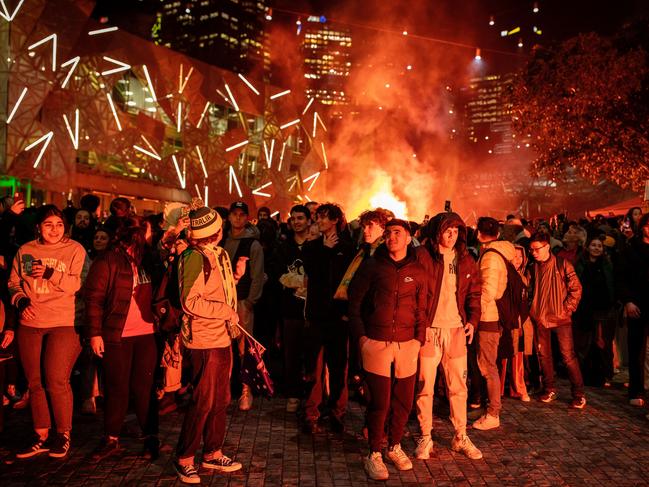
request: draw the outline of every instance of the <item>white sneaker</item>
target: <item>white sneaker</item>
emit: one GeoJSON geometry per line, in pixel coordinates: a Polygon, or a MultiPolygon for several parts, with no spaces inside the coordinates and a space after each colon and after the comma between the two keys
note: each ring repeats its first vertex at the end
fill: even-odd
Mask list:
{"type": "Polygon", "coordinates": [[[500,427],[499,416],[493,416],[485,412],[485,414],[475,421],[472,425],[474,429],[483,430],[488,430],[500,427]]]}
{"type": "Polygon", "coordinates": [[[451,446],[451,450],[455,452],[464,454],[467,458],[474,460],[482,459],[483,455],[481,451],[475,446],[466,434],[460,436],[455,436],[452,441],[451,446]]]}
{"type": "Polygon", "coordinates": [[[239,410],[243,411],[247,411],[251,409],[253,405],[254,398],[253,397],[252,392],[249,386],[244,384],[241,395],[238,401],[239,410]]]}
{"type": "Polygon", "coordinates": [[[425,460],[429,459],[433,449],[433,441],[431,435],[425,435],[418,438],[415,453],[416,458],[421,460],[425,460]]]}
{"type": "Polygon", "coordinates": [[[373,452],[368,455],[364,460],[364,468],[368,476],[373,480],[386,480],[389,478],[389,474],[387,468],[384,463],[382,457],[381,452],[373,452]]]}
{"type": "Polygon", "coordinates": [[[290,413],[294,413],[298,411],[300,404],[300,399],[296,398],[288,398],[286,406],[286,412],[290,413]]]}
{"type": "Polygon", "coordinates": [[[404,471],[409,470],[413,468],[412,462],[406,454],[401,448],[400,444],[397,444],[392,447],[388,449],[387,457],[388,457],[398,470],[404,471]]]}

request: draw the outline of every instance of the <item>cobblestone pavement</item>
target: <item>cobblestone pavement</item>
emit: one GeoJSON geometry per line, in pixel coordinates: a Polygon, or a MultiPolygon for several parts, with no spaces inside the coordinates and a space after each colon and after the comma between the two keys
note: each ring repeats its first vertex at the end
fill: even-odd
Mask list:
{"type": "MultiPolygon", "coordinates": [[[[256,399],[254,409],[246,413],[237,411],[234,402],[228,418],[229,426],[224,451],[243,463],[243,470],[228,476],[205,471],[201,471],[202,485],[259,487],[266,486],[340,487],[373,485],[400,486],[431,485],[445,486],[502,485],[547,486],[606,486],[649,485],[649,422],[643,417],[647,411],[629,406],[622,385],[616,383],[612,389],[587,389],[588,405],[584,411],[568,410],[570,395],[566,383],[561,383],[559,399],[548,405],[535,401],[526,403],[505,398],[500,429],[483,432],[469,429],[469,435],[484,454],[484,460],[472,461],[449,450],[452,431],[444,406],[440,406],[434,429],[435,451],[429,461],[413,460],[414,470],[400,473],[389,463],[390,479],[386,482],[369,482],[361,466],[368,447],[360,434],[364,411],[355,403],[351,402],[347,418],[348,431],[342,436],[326,433],[312,437],[301,432],[295,415],[285,412],[283,398],[267,401],[256,399]]],[[[158,461],[150,463],[138,457],[140,443],[134,436],[122,439],[127,453],[95,465],[88,461],[90,453],[99,442],[102,418],[75,416],[71,455],[61,462],[42,456],[30,460],[12,461],[11,448],[27,437],[30,429],[29,413],[11,411],[7,418],[5,431],[0,437],[0,486],[29,485],[89,485],[93,486],[134,485],[181,485],[174,475],[171,459],[179,432],[182,416],[176,412],[163,416],[161,424],[162,453],[158,461]]],[[[402,446],[406,452],[413,453],[416,421],[410,420],[402,446]]]]}

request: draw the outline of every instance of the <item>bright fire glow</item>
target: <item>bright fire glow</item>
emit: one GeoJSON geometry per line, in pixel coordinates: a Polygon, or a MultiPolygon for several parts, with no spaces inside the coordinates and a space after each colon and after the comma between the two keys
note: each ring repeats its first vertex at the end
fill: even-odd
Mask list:
{"type": "Polygon", "coordinates": [[[403,219],[407,219],[407,206],[405,202],[399,200],[395,195],[388,191],[383,190],[370,197],[369,204],[369,208],[383,208],[392,211],[395,215],[396,218],[403,219]]]}

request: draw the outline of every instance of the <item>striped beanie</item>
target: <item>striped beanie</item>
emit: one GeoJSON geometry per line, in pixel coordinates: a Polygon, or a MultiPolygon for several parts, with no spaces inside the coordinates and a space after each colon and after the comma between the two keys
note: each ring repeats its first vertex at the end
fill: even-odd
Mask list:
{"type": "Polygon", "coordinates": [[[195,239],[200,239],[210,237],[217,233],[222,226],[222,220],[218,213],[207,207],[203,207],[193,210],[189,213],[191,233],[191,237],[195,239]]]}

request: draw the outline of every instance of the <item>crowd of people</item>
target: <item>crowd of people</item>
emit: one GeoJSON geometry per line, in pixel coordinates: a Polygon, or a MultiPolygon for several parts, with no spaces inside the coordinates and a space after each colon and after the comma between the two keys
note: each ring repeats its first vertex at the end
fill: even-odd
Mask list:
{"type": "Polygon", "coordinates": [[[286,413],[295,413],[305,434],[344,433],[349,397],[366,405],[364,432],[370,448],[363,464],[370,479],[385,480],[389,476],[384,457],[399,470],[413,469],[411,457],[428,460],[433,450],[433,406],[436,393],[448,402],[454,434],[450,449],[477,461],[483,454],[467,435],[469,417],[474,429],[489,430],[500,427],[505,393],[526,403],[534,397],[545,404],[559,399],[554,370],[567,375],[571,386],[570,408],[582,409],[588,405],[584,386],[609,387],[624,355],[629,363],[629,404],[644,408],[649,314],[649,215],[634,207],[622,218],[600,216],[571,220],[562,214],[547,221],[528,221],[511,214],[503,221],[481,216],[472,228],[455,212],[444,211],[420,224],[400,219],[384,208],[368,210],[349,223],[342,208],[334,203],[295,205],[284,223],[263,206],[253,218],[245,201],[209,209],[198,199],[189,204],[168,204],[163,213],[138,217],[128,198],[115,198],[105,219],[99,217],[100,199],[90,193],[62,210],[51,204],[26,208],[23,199],[3,198],[0,207],[0,388],[3,399],[0,428],[7,408],[31,407],[34,435],[24,448],[16,447],[17,460],[44,454],[57,459],[69,455],[74,408],[87,415],[103,409],[104,434],[89,460],[97,463],[124,450],[119,439],[129,407],[134,412],[142,432],[142,456],[153,461],[160,455],[159,417],[183,404],[184,418],[174,457],[176,474],[184,483],[200,483],[196,455],[202,448],[200,467],[229,473],[243,466],[222,451],[226,432],[226,413],[234,392],[240,411],[255,408],[255,389],[237,372],[244,369],[246,338],[254,336],[267,350],[267,362],[277,390],[286,397],[286,413]],[[411,455],[401,445],[408,418],[414,411],[420,432],[411,455]],[[616,339],[619,328],[627,327],[628,344],[616,339]]]}

